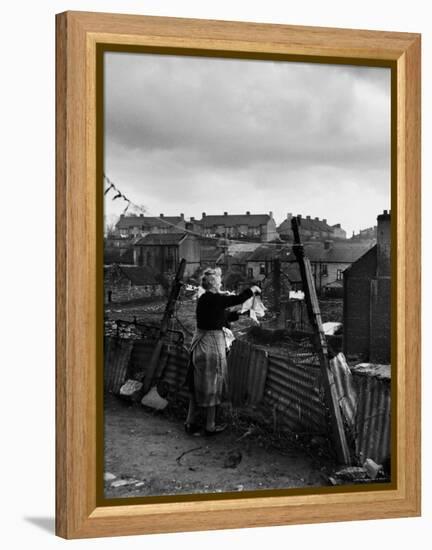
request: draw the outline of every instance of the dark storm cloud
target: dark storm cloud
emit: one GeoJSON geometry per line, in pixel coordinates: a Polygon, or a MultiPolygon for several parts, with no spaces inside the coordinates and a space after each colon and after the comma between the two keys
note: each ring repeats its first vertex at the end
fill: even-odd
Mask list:
{"type": "MultiPolygon", "coordinates": [[[[105,56],[106,168],[116,173],[135,196],[143,192],[152,204],[180,204],[186,199],[198,207],[201,203],[198,199],[209,185],[217,185],[223,191],[235,188],[240,200],[251,188],[256,192],[262,186],[270,186],[275,195],[288,186],[292,195],[306,187],[329,185],[349,193],[357,184],[377,197],[386,196],[388,202],[389,176],[389,136],[390,130],[389,71],[384,69],[345,66],[192,58],[116,53],[105,56]]],[[[200,215],[194,211],[188,215],[200,215]]]]}

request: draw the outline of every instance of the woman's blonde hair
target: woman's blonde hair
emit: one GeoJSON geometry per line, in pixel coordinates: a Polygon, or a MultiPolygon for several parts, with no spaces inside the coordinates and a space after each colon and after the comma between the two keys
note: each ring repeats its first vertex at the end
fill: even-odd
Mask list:
{"type": "Polygon", "coordinates": [[[217,288],[217,283],[220,281],[222,273],[220,268],[209,268],[204,271],[201,280],[201,285],[205,290],[209,290],[217,288]]]}

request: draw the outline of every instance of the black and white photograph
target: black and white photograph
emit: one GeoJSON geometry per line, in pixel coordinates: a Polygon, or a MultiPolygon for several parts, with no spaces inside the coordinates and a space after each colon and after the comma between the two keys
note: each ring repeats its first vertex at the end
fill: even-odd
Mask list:
{"type": "Polygon", "coordinates": [[[298,490],[370,484],[383,489],[392,482],[391,453],[392,448],[391,315],[392,288],[391,221],[391,68],[357,65],[118,51],[103,52],[104,334],[104,440],[104,499],[235,493],[298,490]]]}

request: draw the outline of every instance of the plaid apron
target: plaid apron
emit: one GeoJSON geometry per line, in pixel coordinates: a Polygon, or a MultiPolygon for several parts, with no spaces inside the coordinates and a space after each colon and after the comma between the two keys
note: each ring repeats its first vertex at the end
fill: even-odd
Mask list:
{"type": "Polygon", "coordinates": [[[222,330],[203,330],[197,329],[192,341],[190,349],[190,358],[186,383],[191,391],[195,396],[196,402],[198,406],[208,407],[217,405],[221,403],[227,388],[227,366],[225,337],[222,330]]]}

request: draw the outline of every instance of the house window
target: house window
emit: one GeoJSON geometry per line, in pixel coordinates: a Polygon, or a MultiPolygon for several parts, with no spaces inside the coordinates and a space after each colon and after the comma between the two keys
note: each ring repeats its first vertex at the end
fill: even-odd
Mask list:
{"type": "Polygon", "coordinates": [[[337,275],[336,280],[342,280],[343,278],[343,271],[341,269],[337,269],[337,275]]]}
{"type": "Polygon", "coordinates": [[[252,268],[248,268],[247,270],[247,274],[248,278],[253,278],[253,270],[252,268]]]}
{"type": "Polygon", "coordinates": [[[266,266],[263,262],[263,264],[260,264],[260,274],[262,275],[266,275],[266,266]]]}
{"type": "Polygon", "coordinates": [[[328,276],[328,268],[327,264],[322,264],[321,267],[321,275],[325,277],[328,276]]]}

